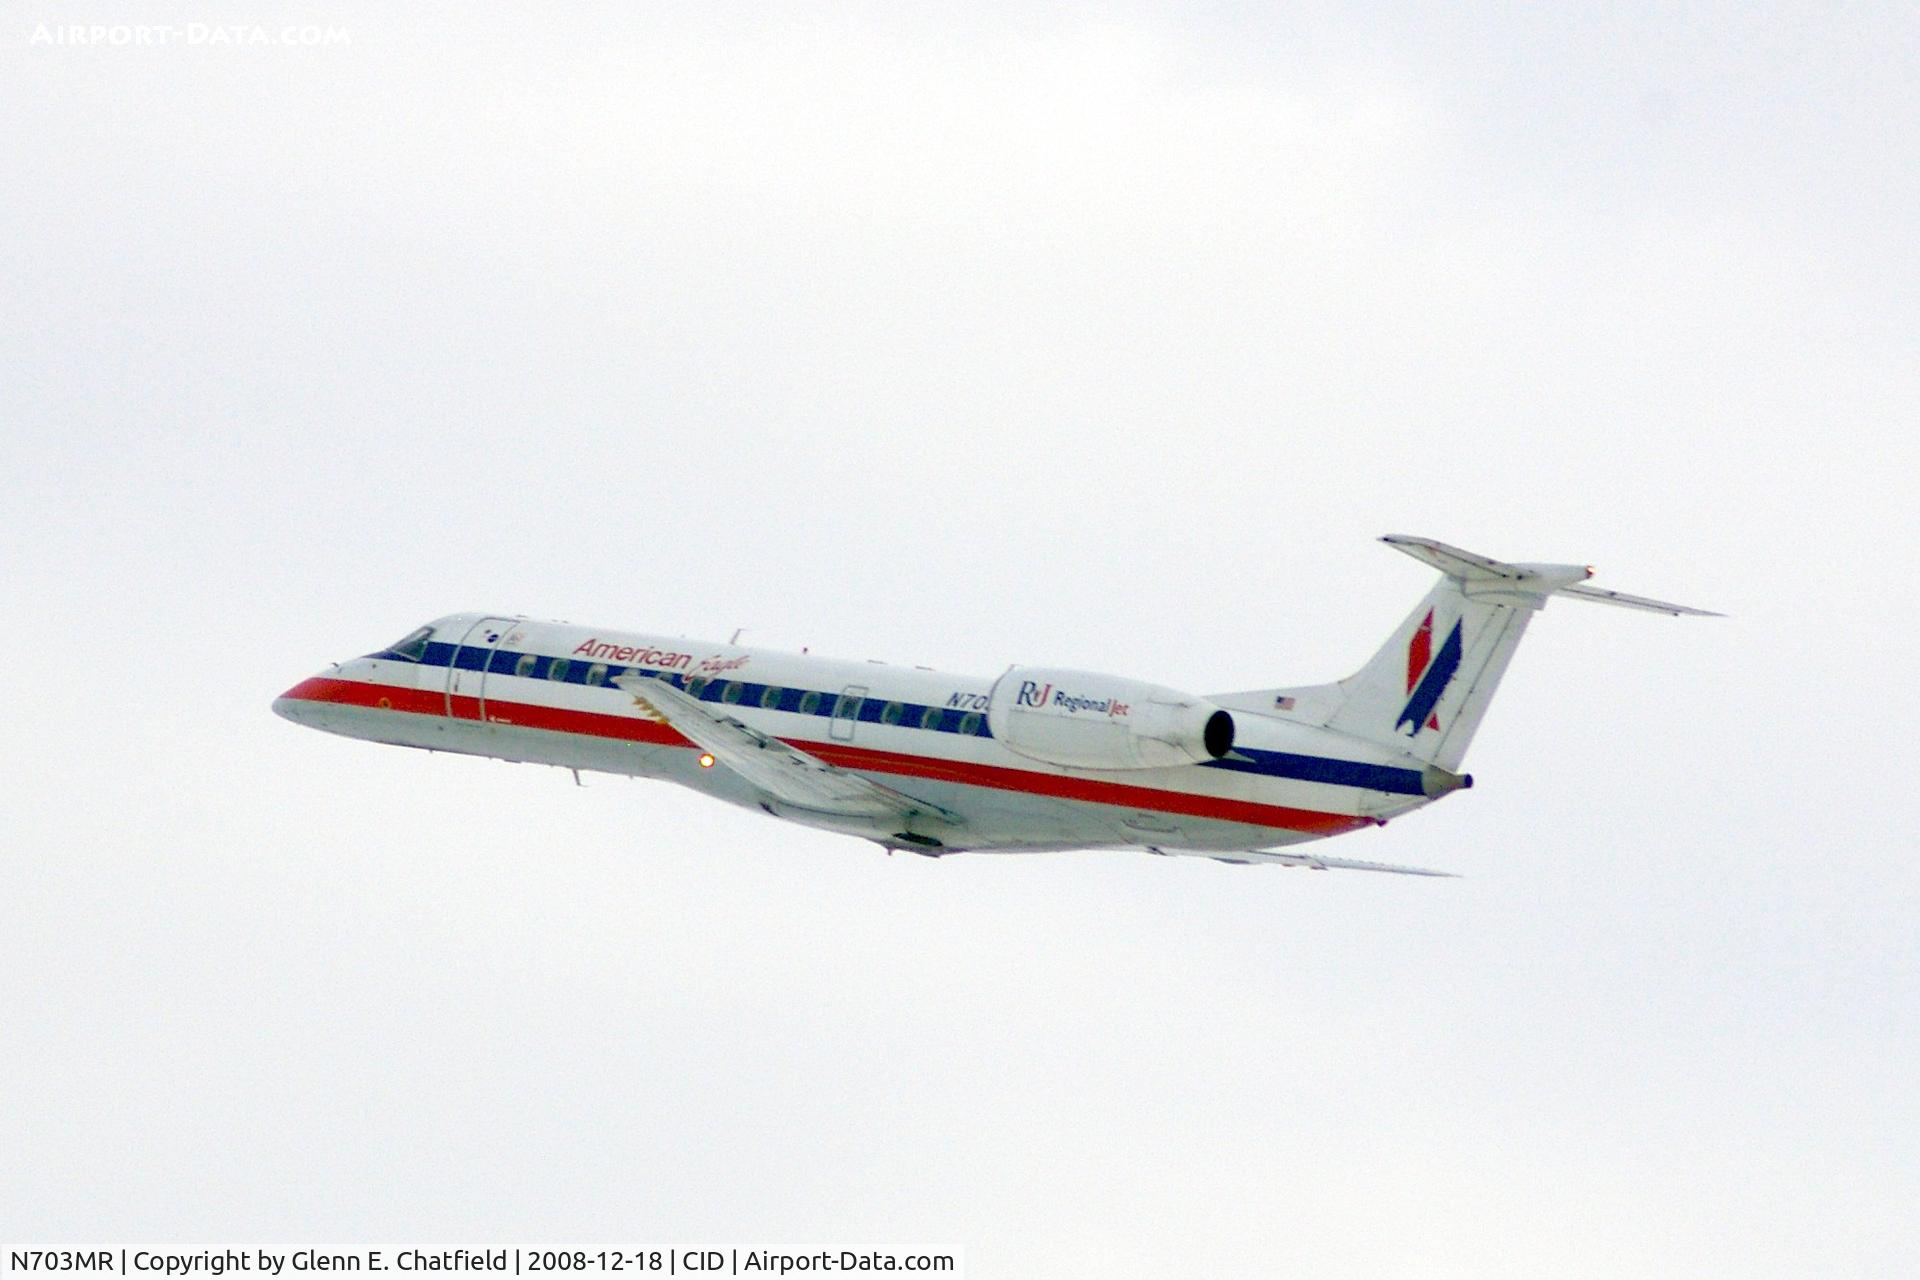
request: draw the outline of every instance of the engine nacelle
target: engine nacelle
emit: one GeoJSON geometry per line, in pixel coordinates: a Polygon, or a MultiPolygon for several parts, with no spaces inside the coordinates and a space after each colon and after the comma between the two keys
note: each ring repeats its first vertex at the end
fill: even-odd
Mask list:
{"type": "Polygon", "coordinates": [[[1002,676],[989,694],[988,724],[995,738],[1007,749],[1031,759],[1069,767],[1116,770],[1158,768],[1208,762],[1225,756],[1233,747],[1235,728],[1231,713],[1200,698],[1168,688],[1107,675],[1071,670],[1014,667],[1002,676]]]}

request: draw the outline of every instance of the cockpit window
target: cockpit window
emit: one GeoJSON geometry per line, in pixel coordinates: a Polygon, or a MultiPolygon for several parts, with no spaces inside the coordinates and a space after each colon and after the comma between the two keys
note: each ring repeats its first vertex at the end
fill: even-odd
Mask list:
{"type": "Polygon", "coordinates": [[[393,657],[411,662],[420,662],[425,657],[429,641],[433,633],[431,627],[421,627],[382,652],[381,656],[393,657]]]}

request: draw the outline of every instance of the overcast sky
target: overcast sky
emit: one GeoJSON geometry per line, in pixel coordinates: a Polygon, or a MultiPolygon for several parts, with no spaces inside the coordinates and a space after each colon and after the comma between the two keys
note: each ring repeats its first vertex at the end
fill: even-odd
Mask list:
{"type": "Polygon", "coordinates": [[[1359,6],[977,7],[963,20],[889,7],[293,7],[349,35],[329,48],[188,45],[187,23],[261,22],[260,6],[31,0],[0,28],[0,562],[13,652],[0,677],[0,1234],[49,1240],[957,1243],[977,1276],[1888,1276],[1920,1271],[1920,957],[1913,796],[1920,23],[1911,7],[1589,5],[1589,11],[1359,6]],[[1431,578],[1371,538],[1421,533],[1504,558],[1594,562],[1599,584],[1728,611],[1684,621],[1559,603],[1536,621],[1468,761],[1478,787],[1328,852],[1458,870],[1455,882],[1235,867],[1126,853],[911,859],[645,783],[378,747],[298,729],[268,712],[282,688],[442,613],[476,608],[992,673],[1017,660],[1117,671],[1201,692],[1336,678],[1360,665],[1431,578]],[[36,43],[37,24],[147,22],[183,28],[162,48],[36,43]]]}

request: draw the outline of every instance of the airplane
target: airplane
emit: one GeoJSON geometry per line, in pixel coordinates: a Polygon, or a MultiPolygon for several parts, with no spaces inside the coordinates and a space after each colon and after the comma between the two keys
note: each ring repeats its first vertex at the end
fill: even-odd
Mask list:
{"type": "Polygon", "coordinates": [[[782,819],[929,856],[1120,848],[1230,862],[1446,876],[1441,870],[1330,857],[1302,847],[1327,837],[1382,824],[1474,784],[1459,768],[1531,616],[1557,597],[1676,615],[1722,615],[1585,585],[1591,566],[1502,562],[1429,539],[1394,535],[1381,540],[1439,571],[1441,578],[1359,672],[1337,683],[1198,695],[1138,680],[1065,668],[1017,666],[985,678],[478,613],[458,613],[417,628],[389,647],[337,665],[286,690],[272,709],[295,723],[367,741],[564,767],[673,782],[782,819]]]}

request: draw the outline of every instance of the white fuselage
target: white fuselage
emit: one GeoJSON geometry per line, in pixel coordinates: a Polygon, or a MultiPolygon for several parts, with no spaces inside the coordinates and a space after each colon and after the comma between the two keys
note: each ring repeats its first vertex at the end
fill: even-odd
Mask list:
{"type": "MultiPolygon", "coordinates": [[[[287,690],[274,709],[299,724],[384,743],[672,781],[731,802],[789,817],[748,782],[704,753],[613,680],[625,677],[668,678],[715,711],[819,759],[959,816],[942,850],[1035,851],[1104,846],[1224,853],[1288,845],[1375,824],[1428,802],[1421,762],[1388,746],[1282,718],[1240,712],[1232,751],[1227,758],[1173,767],[1102,770],[1053,766],[1010,751],[991,734],[986,717],[993,679],[480,614],[461,614],[432,623],[399,648],[342,663],[287,690]]],[[[837,828],[874,839],[864,825],[837,828]]]]}

